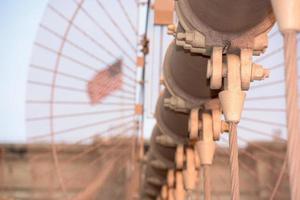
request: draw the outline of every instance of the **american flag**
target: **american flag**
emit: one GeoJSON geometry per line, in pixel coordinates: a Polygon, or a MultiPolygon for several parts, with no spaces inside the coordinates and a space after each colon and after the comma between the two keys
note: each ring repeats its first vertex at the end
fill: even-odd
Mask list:
{"type": "Polygon", "coordinates": [[[90,102],[91,104],[95,104],[99,102],[103,99],[108,96],[113,92],[120,89],[121,88],[123,83],[122,76],[122,60],[120,59],[116,61],[116,62],[109,66],[105,69],[100,71],[89,81],[87,86],[88,94],[90,98],[90,102]]]}

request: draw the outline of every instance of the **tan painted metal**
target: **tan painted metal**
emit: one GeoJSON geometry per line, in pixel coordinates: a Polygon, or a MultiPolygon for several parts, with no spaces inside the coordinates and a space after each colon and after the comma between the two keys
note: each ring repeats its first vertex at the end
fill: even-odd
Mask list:
{"type": "MultiPolygon", "coordinates": [[[[163,82],[166,88],[158,100],[155,115],[158,124],[153,130],[150,147],[150,152],[153,158],[149,159],[148,165],[159,170],[167,171],[165,182],[157,198],[172,200],[183,200],[190,195],[190,191],[194,191],[200,169],[204,169],[205,199],[211,199],[210,166],[213,162],[215,147],[215,141],[219,140],[221,133],[229,131],[229,122],[239,122],[245,96],[244,90],[249,90],[251,81],[264,79],[269,75],[267,70],[252,62],[252,56],[262,54],[268,46],[267,33],[275,22],[270,1],[260,0],[246,0],[237,2],[233,0],[224,1],[212,0],[176,0],[175,6],[179,21],[177,25],[172,24],[168,25],[168,33],[176,38],[169,46],[164,59],[163,68],[164,77],[163,82]],[[225,121],[222,120],[222,114],[225,114],[225,121]]],[[[151,177],[160,178],[161,174],[152,173],[151,177]]]]}
{"type": "Polygon", "coordinates": [[[190,147],[186,149],[186,167],[184,171],[183,172],[185,189],[188,191],[192,191],[196,189],[197,172],[195,160],[195,152],[193,148],[190,147]]]}
{"type": "Polygon", "coordinates": [[[283,32],[289,30],[294,30],[299,32],[300,30],[300,1],[298,0],[272,0],[273,9],[277,19],[279,26],[280,30],[283,32]]]}
{"type": "Polygon", "coordinates": [[[177,171],[176,174],[176,181],[175,194],[176,200],[185,200],[185,196],[186,194],[184,186],[183,175],[182,171],[177,171]]]}
{"type": "Polygon", "coordinates": [[[143,56],[139,56],[138,58],[137,56],[136,63],[139,68],[140,67],[144,67],[145,61],[143,56]]]}
{"type": "Polygon", "coordinates": [[[174,0],[155,0],[153,7],[154,11],[154,24],[157,25],[168,25],[173,23],[174,17],[174,0]]]}

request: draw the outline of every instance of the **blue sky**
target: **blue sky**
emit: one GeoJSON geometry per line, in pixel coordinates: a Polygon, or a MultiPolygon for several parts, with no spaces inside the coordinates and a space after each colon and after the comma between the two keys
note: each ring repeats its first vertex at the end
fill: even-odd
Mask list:
{"type": "Polygon", "coordinates": [[[25,126],[24,122],[25,108],[24,104],[25,100],[25,93],[28,65],[30,61],[32,46],[40,20],[47,2],[47,0],[1,0],[0,7],[1,18],[0,19],[0,53],[1,57],[0,62],[0,77],[1,81],[0,88],[1,93],[0,116],[0,140],[7,142],[13,141],[17,142],[21,142],[25,141],[25,126]]]}

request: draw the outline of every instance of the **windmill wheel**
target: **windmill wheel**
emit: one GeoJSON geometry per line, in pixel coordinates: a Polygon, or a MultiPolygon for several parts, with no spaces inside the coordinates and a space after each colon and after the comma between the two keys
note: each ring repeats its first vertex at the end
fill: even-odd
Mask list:
{"type": "MultiPolygon", "coordinates": [[[[134,0],[122,1],[96,1],[74,0],[62,1],[51,0],[46,9],[35,41],[28,80],[27,93],[27,124],[28,140],[31,146],[43,143],[51,145],[51,155],[36,155],[31,158],[31,163],[35,176],[35,185],[50,191],[47,198],[64,199],[85,199],[100,198],[96,193],[100,188],[111,187],[117,182],[121,172],[127,169],[132,160],[132,154],[136,145],[137,127],[135,110],[137,81],[136,59],[139,36],[138,31],[138,19],[139,5],[134,0]],[[53,165],[49,165],[48,161],[53,159],[53,165]],[[114,17],[117,12],[119,17],[114,17]],[[111,185],[106,180],[112,181],[111,185]]],[[[103,189],[101,198],[106,199],[113,195],[121,197],[124,191],[113,192],[103,189]]]]}

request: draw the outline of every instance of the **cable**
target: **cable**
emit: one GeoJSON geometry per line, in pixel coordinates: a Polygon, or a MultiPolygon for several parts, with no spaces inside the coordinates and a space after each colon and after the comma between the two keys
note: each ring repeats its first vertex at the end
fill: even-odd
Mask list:
{"type": "Polygon", "coordinates": [[[209,165],[205,165],[203,166],[204,170],[204,198],[205,200],[209,200],[213,199],[211,197],[212,188],[211,187],[211,167],[209,165]]]}
{"type": "Polygon", "coordinates": [[[299,168],[300,158],[298,154],[300,150],[299,144],[299,117],[298,94],[298,85],[297,58],[296,60],[297,52],[297,46],[296,31],[287,31],[283,33],[284,37],[284,46],[285,68],[286,97],[287,126],[288,134],[288,149],[287,147],[288,158],[289,174],[292,199],[295,200],[300,198],[299,168]]]}
{"type": "Polygon", "coordinates": [[[231,178],[231,199],[234,200],[239,200],[240,198],[240,194],[239,175],[239,167],[238,152],[237,133],[237,127],[236,123],[230,123],[229,139],[230,157],[231,178]]]}

